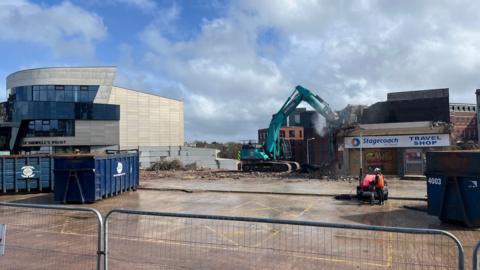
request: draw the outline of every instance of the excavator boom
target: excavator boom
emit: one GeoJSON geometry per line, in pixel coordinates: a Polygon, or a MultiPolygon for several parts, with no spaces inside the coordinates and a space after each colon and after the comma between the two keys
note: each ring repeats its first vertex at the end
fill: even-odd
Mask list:
{"type": "MultiPolygon", "coordinates": [[[[299,104],[303,101],[307,102],[311,106],[329,122],[334,122],[337,118],[336,114],[331,110],[329,105],[324,100],[307,89],[299,85],[295,89],[277,113],[273,115],[272,119],[269,126],[265,142],[263,149],[259,148],[253,148],[249,146],[242,148],[241,154],[242,166],[245,170],[256,170],[265,171],[271,170],[275,171],[290,170],[285,166],[281,165],[282,152],[281,141],[279,137],[279,132],[282,125],[285,121],[287,117],[293,113],[299,104]],[[251,162],[254,160],[258,161],[254,167],[255,162],[251,162]],[[252,157],[261,157],[256,159],[252,157]],[[277,168],[278,166],[282,167],[281,169],[277,168]]],[[[295,161],[290,167],[300,167],[295,161]]]]}

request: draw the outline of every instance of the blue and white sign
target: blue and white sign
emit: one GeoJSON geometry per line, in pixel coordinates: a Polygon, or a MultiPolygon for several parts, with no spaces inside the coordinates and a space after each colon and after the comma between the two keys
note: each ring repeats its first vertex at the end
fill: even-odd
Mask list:
{"type": "Polygon", "coordinates": [[[117,173],[112,176],[115,177],[123,176],[127,173],[123,172],[124,167],[123,169],[123,164],[121,162],[117,162],[116,171],[117,173]]]}
{"type": "Polygon", "coordinates": [[[449,134],[421,134],[417,135],[404,135],[382,136],[344,137],[345,148],[388,148],[411,147],[417,148],[428,147],[435,147],[450,146],[450,139],[449,134]]]}

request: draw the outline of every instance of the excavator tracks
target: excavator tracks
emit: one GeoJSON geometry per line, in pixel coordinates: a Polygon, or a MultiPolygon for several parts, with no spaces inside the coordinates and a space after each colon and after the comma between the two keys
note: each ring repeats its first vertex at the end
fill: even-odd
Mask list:
{"type": "Polygon", "coordinates": [[[249,172],[290,172],[295,171],[300,169],[300,164],[296,162],[288,161],[264,161],[260,162],[254,162],[243,164],[242,165],[242,171],[249,172]]]}

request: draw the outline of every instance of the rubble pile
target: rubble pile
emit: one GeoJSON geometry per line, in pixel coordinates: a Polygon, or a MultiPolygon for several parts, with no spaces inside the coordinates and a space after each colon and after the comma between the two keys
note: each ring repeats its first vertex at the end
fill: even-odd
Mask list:
{"type": "Polygon", "coordinates": [[[171,170],[140,170],[140,180],[169,179],[189,180],[200,179],[204,180],[239,179],[259,179],[263,178],[276,179],[306,179],[332,181],[352,181],[357,179],[353,177],[340,175],[334,170],[326,168],[308,172],[281,173],[263,172],[226,171],[202,169],[188,170],[183,167],[178,170],[173,169],[171,170]]]}

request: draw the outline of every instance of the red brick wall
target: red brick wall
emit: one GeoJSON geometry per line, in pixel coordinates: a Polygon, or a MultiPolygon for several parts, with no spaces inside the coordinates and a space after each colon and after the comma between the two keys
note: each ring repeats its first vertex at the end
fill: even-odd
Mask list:
{"type": "Polygon", "coordinates": [[[463,111],[464,106],[460,106],[460,112],[456,107],[454,111],[450,110],[450,120],[453,126],[453,129],[451,134],[454,142],[461,140],[465,142],[472,140],[476,142],[478,140],[477,119],[477,115],[475,111],[463,111]]]}

